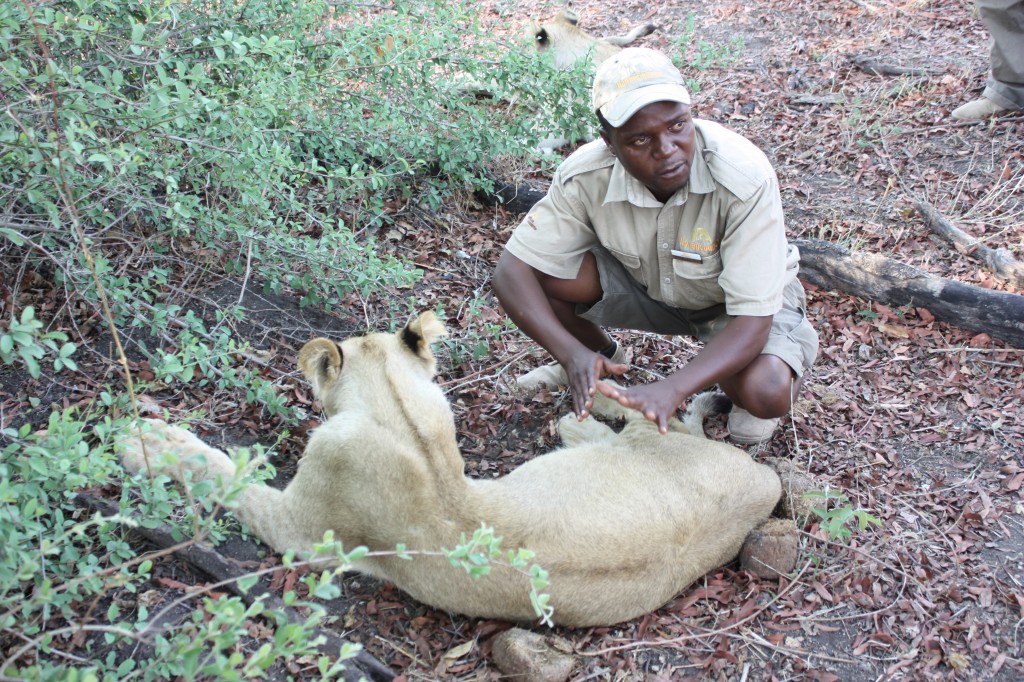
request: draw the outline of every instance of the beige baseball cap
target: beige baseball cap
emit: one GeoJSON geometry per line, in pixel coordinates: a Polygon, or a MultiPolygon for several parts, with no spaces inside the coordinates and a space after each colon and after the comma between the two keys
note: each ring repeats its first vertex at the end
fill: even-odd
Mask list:
{"type": "Polygon", "coordinates": [[[684,84],[683,77],[668,57],[655,50],[647,48],[625,48],[600,64],[596,72],[592,93],[592,104],[595,111],[599,110],[611,126],[617,127],[625,123],[636,111],[649,104],[661,101],[679,102],[688,106],[691,102],[690,95],[684,84]]]}

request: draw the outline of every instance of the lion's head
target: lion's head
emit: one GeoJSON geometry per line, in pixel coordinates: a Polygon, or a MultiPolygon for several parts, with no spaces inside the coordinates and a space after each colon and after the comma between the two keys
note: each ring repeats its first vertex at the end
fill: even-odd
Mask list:
{"type": "Polygon", "coordinates": [[[389,377],[400,377],[403,387],[412,378],[421,378],[430,384],[436,372],[436,360],[430,345],[448,334],[444,325],[433,312],[427,311],[412,319],[398,332],[391,334],[382,333],[348,339],[340,343],[324,338],[313,339],[304,345],[298,354],[298,365],[330,417],[355,400],[374,400],[386,395],[402,393],[404,389],[381,391],[382,386],[394,387],[395,383],[389,377]]]}

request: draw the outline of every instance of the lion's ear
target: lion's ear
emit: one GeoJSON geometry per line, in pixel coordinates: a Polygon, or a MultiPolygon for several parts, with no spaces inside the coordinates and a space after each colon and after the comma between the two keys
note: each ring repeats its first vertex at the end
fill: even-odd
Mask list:
{"type": "Polygon", "coordinates": [[[412,352],[422,356],[428,355],[430,345],[441,338],[448,335],[447,329],[432,311],[426,311],[415,318],[411,319],[400,333],[400,338],[412,352]]]}
{"type": "Polygon", "coordinates": [[[324,386],[330,381],[337,379],[342,365],[342,355],[339,346],[334,342],[325,338],[316,338],[306,343],[299,352],[298,359],[299,368],[308,380],[317,388],[324,386]]]}

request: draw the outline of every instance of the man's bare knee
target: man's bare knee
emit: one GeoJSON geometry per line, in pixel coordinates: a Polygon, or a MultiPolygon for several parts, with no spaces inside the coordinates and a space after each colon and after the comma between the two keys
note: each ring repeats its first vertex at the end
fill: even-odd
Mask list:
{"type": "Polygon", "coordinates": [[[797,378],[791,368],[780,358],[770,355],[761,355],[730,382],[723,382],[723,389],[739,405],[756,417],[764,419],[774,418],[783,416],[789,412],[802,380],[797,378]]]}

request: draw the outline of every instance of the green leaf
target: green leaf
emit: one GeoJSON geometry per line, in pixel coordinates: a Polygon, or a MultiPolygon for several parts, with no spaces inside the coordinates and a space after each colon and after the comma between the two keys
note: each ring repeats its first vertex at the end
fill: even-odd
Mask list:
{"type": "Polygon", "coordinates": [[[259,577],[256,575],[247,575],[237,580],[236,583],[243,594],[247,594],[259,581],[259,577]]]}
{"type": "Polygon", "coordinates": [[[22,246],[26,244],[26,239],[21,234],[10,228],[0,228],[0,235],[4,236],[16,246],[22,246]]]}

